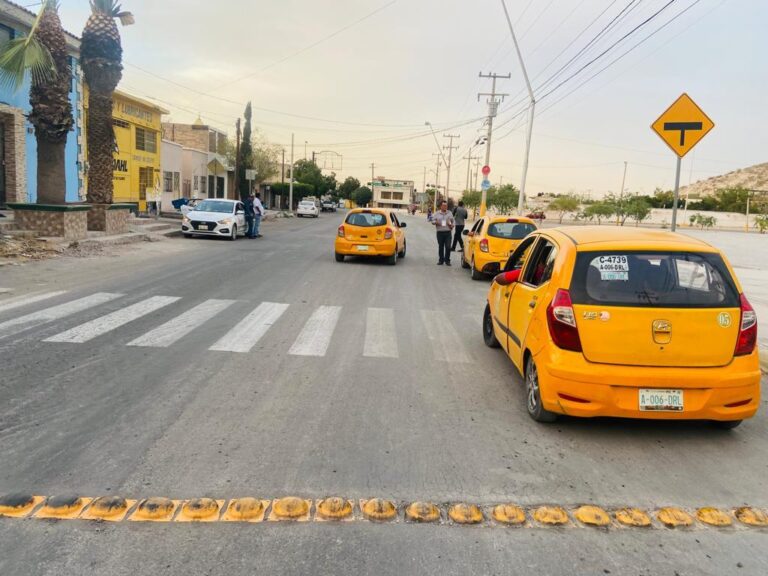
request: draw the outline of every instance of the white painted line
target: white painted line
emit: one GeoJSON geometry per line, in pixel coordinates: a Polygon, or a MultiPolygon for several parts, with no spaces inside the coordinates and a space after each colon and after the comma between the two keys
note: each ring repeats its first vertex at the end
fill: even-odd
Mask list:
{"type": "Polygon", "coordinates": [[[233,300],[224,300],[210,299],[198,305],[177,317],[128,343],[128,346],[157,347],[168,347],[204,324],[237,301],[233,300]]]}
{"type": "Polygon", "coordinates": [[[180,297],[155,296],[90,321],[44,340],[49,342],[84,343],[114,330],[130,322],[140,318],[172,303],[178,301],[180,297]]]}
{"type": "Polygon", "coordinates": [[[209,349],[215,351],[220,351],[246,353],[250,351],[253,347],[282,315],[289,306],[288,304],[264,302],[233,328],[209,349]]]}
{"type": "Polygon", "coordinates": [[[312,315],[306,323],[304,327],[289,351],[289,355],[306,356],[314,356],[321,357],[325,355],[339,318],[342,307],[336,306],[320,306],[312,315]]]}
{"type": "Polygon", "coordinates": [[[421,313],[431,346],[433,350],[433,355],[436,360],[452,363],[469,363],[472,361],[464,346],[458,333],[453,327],[447,315],[441,311],[434,311],[422,310],[421,313]]]}
{"type": "Polygon", "coordinates": [[[56,291],[52,292],[49,292],[32,295],[27,295],[12,299],[0,305],[0,313],[20,307],[35,303],[56,297],[67,293],[67,291],[56,291]]]}
{"type": "Polygon", "coordinates": [[[395,319],[394,311],[391,309],[373,308],[367,308],[366,329],[364,347],[364,356],[378,358],[398,358],[399,354],[396,336],[395,319]]]}
{"type": "Polygon", "coordinates": [[[0,338],[18,333],[30,328],[49,322],[54,321],[102,304],[123,296],[122,294],[106,293],[95,293],[95,294],[42,310],[19,317],[0,323],[0,338]]]}

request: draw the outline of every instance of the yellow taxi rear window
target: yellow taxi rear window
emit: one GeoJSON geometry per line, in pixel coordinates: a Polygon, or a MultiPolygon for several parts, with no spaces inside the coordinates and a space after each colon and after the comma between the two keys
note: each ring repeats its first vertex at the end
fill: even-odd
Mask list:
{"type": "Polygon", "coordinates": [[[488,231],[489,236],[505,239],[518,240],[525,238],[527,235],[536,230],[536,226],[530,223],[516,222],[497,222],[490,225],[488,231]]]}
{"type": "Polygon", "coordinates": [[[353,226],[366,227],[370,227],[383,226],[387,223],[385,215],[380,213],[360,212],[362,213],[352,213],[347,216],[346,223],[353,226]]]}

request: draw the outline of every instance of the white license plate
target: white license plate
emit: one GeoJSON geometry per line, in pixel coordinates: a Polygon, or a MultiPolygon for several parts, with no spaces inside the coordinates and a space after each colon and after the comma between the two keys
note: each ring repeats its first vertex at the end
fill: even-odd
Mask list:
{"type": "Polygon", "coordinates": [[[364,252],[365,252],[369,250],[369,246],[363,245],[359,245],[356,247],[357,251],[364,252]]]}
{"type": "Polygon", "coordinates": [[[639,389],[639,409],[642,411],[665,411],[680,412],[684,410],[684,395],[682,390],[639,389]]]}

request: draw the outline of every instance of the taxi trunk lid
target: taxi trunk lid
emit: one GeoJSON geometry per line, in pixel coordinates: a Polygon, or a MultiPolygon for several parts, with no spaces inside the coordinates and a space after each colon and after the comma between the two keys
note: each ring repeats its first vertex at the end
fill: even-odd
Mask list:
{"type": "Polygon", "coordinates": [[[374,243],[384,241],[385,239],[388,222],[385,214],[377,212],[367,211],[349,214],[343,225],[345,238],[350,241],[364,243],[374,243]]]}

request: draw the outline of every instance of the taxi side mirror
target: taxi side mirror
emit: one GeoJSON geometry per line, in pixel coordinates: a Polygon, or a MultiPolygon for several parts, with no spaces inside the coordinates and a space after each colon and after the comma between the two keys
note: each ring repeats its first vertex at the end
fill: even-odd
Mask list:
{"type": "Polygon", "coordinates": [[[407,227],[407,223],[403,222],[400,223],[400,228],[405,228],[407,227]]]}
{"type": "Polygon", "coordinates": [[[513,271],[507,272],[503,272],[499,274],[494,278],[494,282],[500,285],[505,286],[510,285],[519,281],[521,270],[519,269],[513,271]]]}
{"type": "Polygon", "coordinates": [[[462,236],[467,236],[471,233],[470,232],[469,230],[464,230],[462,234],[464,235],[462,236]]]}

